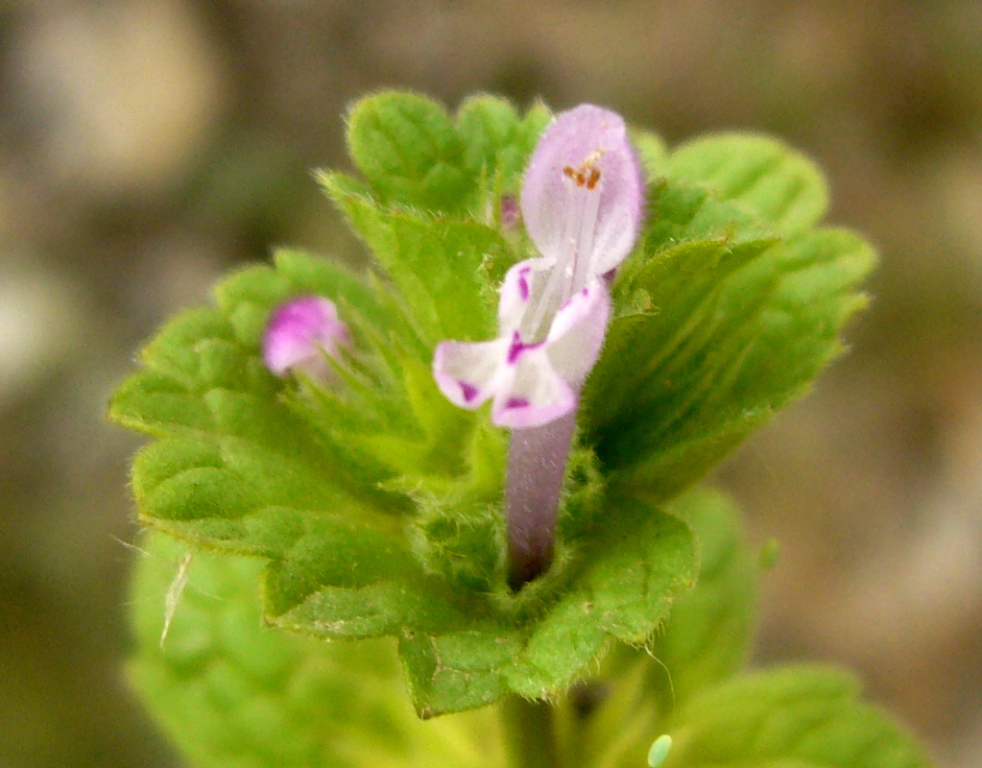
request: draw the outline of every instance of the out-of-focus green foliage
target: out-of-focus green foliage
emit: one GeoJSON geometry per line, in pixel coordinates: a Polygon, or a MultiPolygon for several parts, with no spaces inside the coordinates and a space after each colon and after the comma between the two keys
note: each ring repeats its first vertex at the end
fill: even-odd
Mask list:
{"type": "Polygon", "coordinates": [[[708,766],[799,766],[803,768],[925,768],[930,764],[926,752],[895,725],[881,710],[859,700],[859,687],[852,676],[837,669],[819,666],[794,666],[744,675],[706,692],[683,707],[673,721],[674,746],[665,765],[669,768],[708,766]]]}
{"type": "Polygon", "coordinates": [[[692,527],[699,543],[700,569],[696,587],[679,598],[673,606],[670,619],[650,647],[652,655],[662,663],[669,676],[669,695],[663,699],[677,707],[700,691],[708,689],[737,672],[745,662],[752,638],[757,599],[758,566],[755,557],[743,540],[737,509],[724,495],[701,490],[684,496],[670,508],[692,527]]]}

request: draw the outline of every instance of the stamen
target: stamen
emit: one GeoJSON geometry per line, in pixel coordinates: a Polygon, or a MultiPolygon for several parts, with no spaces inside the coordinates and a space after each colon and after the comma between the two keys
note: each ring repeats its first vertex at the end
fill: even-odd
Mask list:
{"type": "Polygon", "coordinates": [[[564,175],[572,180],[580,187],[586,187],[591,190],[593,189],[600,177],[599,169],[596,168],[596,164],[606,151],[602,148],[598,148],[589,154],[580,166],[574,169],[573,167],[568,165],[563,168],[564,175]]]}
{"type": "Polygon", "coordinates": [[[569,297],[567,294],[574,274],[579,229],[580,209],[583,203],[576,178],[576,170],[567,165],[563,170],[564,176],[571,181],[565,184],[567,196],[566,213],[563,236],[561,241],[569,250],[563,249],[557,256],[557,263],[551,271],[544,288],[537,298],[536,305],[527,322],[522,324],[522,336],[532,341],[539,341],[544,338],[551,323],[551,317],[569,297]]]}
{"type": "Polygon", "coordinates": [[[523,336],[534,341],[540,341],[549,324],[548,319],[577,292],[585,286],[589,270],[588,257],[592,250],[602,190],[600,169],[595,165],[605,150],[597,149],[590,153],[579,167],[564,166],[562,173],[569,182],[566,186],[568,198],[563,242],[569,245],[550,274],[547,283],[538,300],[528,322],[522,324],[523,336]]]}
{"type": "MultiPolygon", "coordinates": [[[[585,197],[576,248],[575,265],[575,271],[569,286],[569,295],[571,296],[583,288],[588,280],[589,266],[589,257],[593,251],[593,242],[598,215],[602,188],[597,186],[600,178],[600,173],[598,169],[592,169],[595,176],[591,175],[591,182],[581,194],[585,197]]],[[[565,296],[564,301],[568,300],[569,296],[565,296]]]]}

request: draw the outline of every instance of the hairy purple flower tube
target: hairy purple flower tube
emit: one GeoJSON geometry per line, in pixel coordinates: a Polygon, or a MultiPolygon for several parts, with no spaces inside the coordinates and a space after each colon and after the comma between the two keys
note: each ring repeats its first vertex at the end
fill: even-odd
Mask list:
{"type": "Polygon", "coordinates": [[[289,372],[300,371],[318,381],[330,381],[334,375],[327,357],[337,357],[341,348],[351,343],[347,325],[339,319],[336,306],[332,301],[318,296],[301,296],[281,305],[273,311],[267,325],[263,342],[264,359],[269,370],[278,376],[286,376],[289,372]]]}
{"type": "Polygon", "coordinates": [[[515,264],[506,275],[499,296],[499,337],[487,342],[443,342],[436,348],[433,369],[438,386],[447,398],[460,407],[475,409],[490,399],[494,424],[514,429],[508,461],[507,508],[512,585],[517,587],[539,575],[551,561],[555,522],[564,471],[574,431],[580,389],[600,354],[610,314],[610,299],[605,280],[633,249],[643,216],[644,179],[622,119],[617,114],[590,104],[559,114],[542,135],[526,171],[520,203],[525,228],[541,256],[515,264]]]}

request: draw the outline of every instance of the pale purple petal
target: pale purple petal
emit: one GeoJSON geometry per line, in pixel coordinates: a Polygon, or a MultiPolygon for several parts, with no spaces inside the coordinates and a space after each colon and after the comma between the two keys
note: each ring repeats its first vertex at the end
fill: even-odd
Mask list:
{"type": "Polygon", "coordinates": [[[643,216],[644,184],[642,169],[629,140],[624,122],[616,113],[593,105],[585,104],[558,115],[545,131],[532,156],[525,176],[521,198],[521,208],[527,231],[542,255],[560,260],[570,246],[570,189],[569,172],[588,166],[599,173],[591,182],[600,194],[589,246],[589,277],[605,273],[617,266],[633,249],[643,216]]]}
{"type": "Polygon", "coordinates": [[[540,295],[548,277],[548,271],[555,263],[549,259],[538,258],[522,261],[512,266],[506,274],[499,293],[499,326],[503,336],[520,326],[525,312],[531,302],[540,295]]]}
{"type": "Polygon", "coordinates": [[[579,388],[596,362],[603,344],[611,306],[610,297],[601,279],[593,281],[572,297],[557,313],[549,332],[546,343],[546,349],[553,367],[571,386],[579,388]]]}
{"type": "Polygon", "coordinates": [[[440,390],[454,405],[474,410],[494,395],[503,377],[511,377],[511,372],[506,370],[506,360],[510,343],[509,338],[500,338],[491,341],[474,343],[449,341],[441,343],[436,348],[433,365],[433,373],[440,390]]]}
{"type": "Polygon", "coordinates": [[[324,355],[336,357],[340,348],[350,343],[350,335],[346,324],[339,319],[336,307],[332,301],[318,296],[304,296],[291,300],[274,310],[267,324],[263,342],[264,360],[270,371],[282,377],[292,370],[303,371],[314,378],[325,380],[332,378],[332,371],[324,355]]]}
{"type": "Polygon", "coordinates": [[[512,373],[495,394],[492,412],[492,422],[499,426],[518,429],[541,426],[573,411],[576,406],[576,396],[572,389],[554,369],[542,345],[528,347],[512,367],[512,373]]]}

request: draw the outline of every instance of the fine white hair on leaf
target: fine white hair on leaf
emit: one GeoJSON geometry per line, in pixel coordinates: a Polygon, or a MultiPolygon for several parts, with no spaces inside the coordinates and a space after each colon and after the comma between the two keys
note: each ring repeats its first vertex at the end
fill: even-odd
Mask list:
{"type": "Polygon", "coordinates": [[[163,650],[168,633],[182,595],[187,583],[189,574],[189,568],[192,558],[192,552],[188,551],[181,563],[165,597],[165,604],[164,623],[160,638],[159,647],[163,650]]]}
{"type": "Polygon", "coordinates": [[[643,647],[644,652],[665,671],[669,686],[669,690],[671,697],[672,708],[674,709],[676,702],[674,684],[671,671],[665,663],[655,655],[650,645],[646,643],[643,647]]]}
{"type": "Polygon", "coordinates": [[[135,544],[126,541],[113,535],[109,537],[125,548],[132,550],[140,554],[141,556],[146,557],[150,555],[149,552],[135,544]]]}

